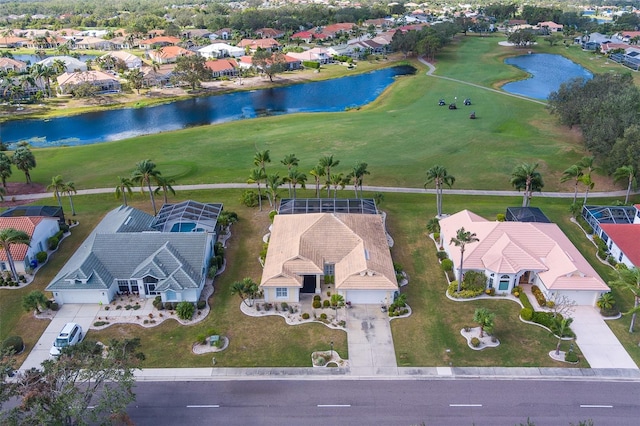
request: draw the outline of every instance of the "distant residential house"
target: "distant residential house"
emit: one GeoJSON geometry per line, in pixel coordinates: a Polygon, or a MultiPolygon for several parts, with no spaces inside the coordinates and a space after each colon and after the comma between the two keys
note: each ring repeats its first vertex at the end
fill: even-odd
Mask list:
{"type": "Polygon", "coordinates": [[[113,44],[111,41],[96,37],[86,36],[75,40],[75,45],[76,49],[91,50],[110,50],[113,48],[113,44]]]}
{"type": "Polygon", "coordinates": [[[138,69],[142,67],[142,60],[137,56],[127,52],[123,51],[116,51],[110,52],[100,58],[111,57],[124,63],[128,69],[138,69]]]}
{"type": "Polygon", "coordinates": [[[275,39],[283,37],[285,33],[281,30],[279,30],[272,28],[262,28],[258,29],[253,32],[258,36],[262,38],[270,38],[275,39]]]}
{"type": "Polygon", "coordinates": [[[361,58],[365,53],[374,54],[383,54],[386,50],[385,45],[382,45],[372,40],[357,40],[355,41],[351,41],[347,44],[352,47],[356,53],[358,53],[361,58]]]}
{"type": "Polygon", "coordinates": [[[212,72],[212,77],[217,78],[225,76],[228,77],[236,77],[239,73],[239,68],[238,64],[235,60],[231,59],[218,59],[216,60],[210,60],[205,62],[205,66],[212,72]]]}
{"type": "Polygon", "coordinates": [[[36,63],[49,67],[52,67],[58,60],[65,64],[65,71],[69,73],[77,71],[87,71],[87,64],[79,60],[70,56],[55,56],[49,57],[36,63]]]}
{"type": "Polygon", "coordinates": [[[354,23],[335,23],[337,24],[332,24],[321,28],[319,32],[330,38],[335,38],[337,34],[344,33],[350,33],[354,26],[358,26],[354,23]]]}
{"type": "Polygon", "coordinates": [[[630,43],[631,42],[635,39],[640,37],[640,31],[622,31],[616,35],[616,37],[626,43],[630,43]]]}
{"type": "Polygon", "coordinates": [[[228,40],[232,38],[232,30],[229,28],[224,28],[213,32],[209,37],[211,40],[215,40],[219,39],[224,40],[228,40]]]}
{"type": "Polygon", "coordinates": [[[377,19],[373,19],[365,20],[364,22],[364,26],[367,27],[370,25],[375,25],[373,26],[379,29],[385,29],[389,26],[390,22],[387,20],[383,18],[379,18],[377,19]]]}
{"type": "Polygon", "coordinates": [[[93,71],[71,72],[73,73],[66,72],[57,77],[58,89],[58,94],[60,95],[72,93],[74,89],[83,84],[87,84],[87,83],[96,88],[97,93],[116,93],[121,91],[121,85],[118,79],[115,77],[102,71],[91,70],[93,71]]]}
{"type": "Polygon", "coordinates": [[[217,237],[217,218],[222,208],[222,204],[207,204],[188,201],[177,204],[165,204],[155,217],[134,208],[122,206],[108,213],[48,285],[46,290],[51,291],[59,304],[70,303],[110,303],[117,294],[135,294],[148,299],[160,295],[163,302],[197,301],[205,284],[208,265],[213,253],[213,247],[217,237]]]}
{"type": "MultiPolygon", "coordinates": [[[[60,229],[58,219],[52,217],[24,216],[22,217],[0,217],[0,229],[13,228],[26,233],[31,239],[30,244],[13,244],[10,248],[11,255],[18,273],[25,273],[28,268],[37,266],[36,255],[39,252],[48,250],[48,239],[56,234],[60,229]]],[[[10,269],[6,255],[5,250],[0,250],[0,270],[5,271],[10,269]]]]}
{"type": "Polygon", "coordinates": [[[4,57],[0,57],[0,70],[7,72],[12,71],[18,73],[22,73],[27,71],[27,66],[24,62],[9,58],[4,57]]]}
{"type": "Polygon", "coordinates": [[[69,40],[55,35],[46,36],[36,37],[28,40],[27,42],[23,43],[22,47],[37,49],[54,49],[69,43],[69,40]]]}
{"type": "Polygon", "coordinates": [[[146,87],[162,87],[170,83],[171,77],[176,64],[163,64],[156,68],[148,66],[144,66],[140,69],[143,75],[143,85],[146,87]]]}
{"type": "Polygon", "coordinates": [[[234,57],[236,58],[244,55],[246,51],[242,48],[234,46],[224,43],[214,43],[207,46],[198,49],[199,54],[204,57],[208,59],[215,59],[227,57],[234,57]]]}
{"type": "Polygon", "coordinates": [[[138,46],[143,49],[150,50],[162,47],[169,46],[174,46],[181,42],[180,38],[169,36],[159,36],[152,38],[138,41],[138,46]]]}
{"type": "Polygon", "coordinates": [[[637,267],[640,268],[640,234],[640,203],[633,206],[583,206],[582,216],[593,229],[593,233],[602,239],[607,247],[608,253],[616,262],[625,264],[629,268],[637,267]]]}
{"type": "Polygon", "coordinates": [[[626,50],[629,46],[628,44],[622,43],[615,43],[612,42],[608,43],[603,43],[600,47],[600,52],[604,54],[608,54],[615,50],[620,50],[618,49],[626,50]]]}
{"type": "Polygon", "coordinates": [[[289,71],[292,71],[297,70],[302,68],[302,61],[299,59],[293,57],[288,54],[287,53],[284,57],[284,58],[286,62],[285,69],[289,71]]]}
{"type": "Polygon", "coordinates": [[[178,46],[166,46],[156,50],[151,50],[146,53],[149,58],[150,59],[160,64],[173,63],[177,62],[177,57],[194,55],[195,53],[191,51],[178,46]]]}
{"type": "Polygon", "coordinates": [[[600,295],[610,290],[594,269],[556,224],[532,222],[507,222],[489,221],[467,210],[465,210],[440,220],[441,236],[445,250],[454,264],[455,271],[459,271],[461,256],[460,247],[451,242],[461,228],[476,235],[479,241],[465,246],[462,274],[468,271],[483,272],[487,278],[487,288],[494,288],[497,293],[510,293],[515,286],[537,285],[549,300],[564,296],[580,305],[594,306],[600,295]]]}
{"type": "Polygon", "coordinates": [[[212,33],[212,32],[206,29],[186,29],[188,30],[184,30],[181,34],[185,39],[202,38],[209,38],[212,33]]]}
{"type": "Polygon", "coordinates": [[[21,37],[13,36],[9,36],[7,37],[0,37],[0,47],[3,48],[18,48],[23,46],[27,44],[29,41],[28,39],[21,37]]]}
{"type": "Polygon", "coordinates": [[[326,64],[332,61],[331,55],[327,49],[323,48],[314,48],[309,50],[301,52],[288,52],[287,55],[294,58],[304,61],[313,62],[317,62],[321,64],[326,64]]]}
{"type": "Polygon", "coordinates": [[[43,217],[56,218],[61,225],[65,225],[65,218],[63,209],[59,206],[33,205],[25,205],[21,206],[12,207],[0,213],[0,217],[43,217]]]}
{"type": "Polygon", "coordinates": [[[564,27],[562,24],[558,24],[552,21],[547,21],[543,22],[539,22],[537,26],[542,30],[548,31],[550,33],[555,33],[562,32],[564,27]]]}
{"type": "Polygon", "coordinates": [[[113,38],[109,40],[112,44],[112,48],[115,50],[133,49],[133,44],[129,38],[129,37],[122,36],[118,36],[113,38]]]}
{"type": "Polygon", "coordinates": [[[313,41],[315,33],[311,31],[301,31],[293,34],[290,38],[293,42],[297,39],[304,41],[306,43],[310,43],[313,41]]]}
{"type": "Polygon", "coordinates": [[[237,46],[241,48],[249,48],[253,53],[259,48],[269,51],[276,51],[280,49],[281,45],[279,42],[274,39],[270,38],[265,38],[261,39],[244,39],[240,41],[237,46]]]}

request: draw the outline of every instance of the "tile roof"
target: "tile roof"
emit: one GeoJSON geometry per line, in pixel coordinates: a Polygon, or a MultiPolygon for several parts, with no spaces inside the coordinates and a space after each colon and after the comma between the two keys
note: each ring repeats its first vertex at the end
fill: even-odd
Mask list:
{"type": "Polygon", "coordinates": [[[618,247],[636,267],[640,267],[640,244],[637,242],[640,241],[640,224],[600,224],[601,229],[605,232],[608,237],[613,240],[618,247]]]}
{"type": "MultiPolygon", "coordinates": [[[[496,273],[511,274],[526,270],[535,271],[549,290],[590,290],[607,291],[609,288],[556,224],[548,223],[533,223],[488,221],[466,209],[440,221],[441,232],[446,241],[456,235],[458,229],[464,227],[466,231],[474,232],[480,241],[465,246],[464,263],[465,270],[489,270],[496,273]]],[[[449,242],[448,248],[455,265],[460,265],[460,248],[449,242]]]]}
{"type": "MultiPolygon", "coordinates": [[[[28,217],[24,216],[25,217],[0,217],[0,229],[14,228],[19,231],[25,232],[30,237],[32,237],[38,225],[44,220],[50,219],[52,218],[40,217],[36,217],[32,216],[28,217]]],[[[14,261],[23,261],[28,251],[29,246],[25,244],[12,244],[10,248],[11,255],[14,261]]],[[[8,259],[4,250],[0,250],[0,260],[5,261],[8,259]]]]}
{"type": "Polygon", "coordinates": [[[397,283],[382,219],[377,215],[329,213],[312,213],[308,214],[275,215],[261,282],[262,287],[279,287],[286,286],[301,287],[303,275],[323,274],[325,263],[335,263],[335,289],[350,290],[397,290],[397,283]]]}
{"type": "Polygon", "coordinates": [[[238,65],[236,61],[232,59],[220,59],[216,60],[205,61],[205,66],[213,72],[218,72],[237,68],[238,65]]]}

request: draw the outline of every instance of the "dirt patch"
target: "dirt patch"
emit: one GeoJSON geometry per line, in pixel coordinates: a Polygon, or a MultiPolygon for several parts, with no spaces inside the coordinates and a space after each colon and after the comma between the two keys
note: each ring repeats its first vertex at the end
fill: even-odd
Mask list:
{"type": "Polygon", "coordinates": [[[45,185],[37,183],[30,183],[32,184],[13,182],[7,182],[6,187],[6,193],[4,196],[4,200],[2,203],[2,207],[12,207],[20,205],[28,204],[36,200],[37,198],[16,200],[11,197],[16,195],[33,194],[47,193],[45,185]]]}

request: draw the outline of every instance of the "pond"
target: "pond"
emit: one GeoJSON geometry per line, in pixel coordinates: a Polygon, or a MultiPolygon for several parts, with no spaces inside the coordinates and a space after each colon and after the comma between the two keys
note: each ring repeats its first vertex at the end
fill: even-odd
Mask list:
{"type": "Polygon", "coordinates": [[[175,130],[191,127],[259,117],[304,112],[336,112],[361,106],[373,101],[392,83],[397,76],[415,74],[415,69],[410,66],[396,66],[358,75],[329,80],[268,89],[230,93],[221,95],[187,99],[166,104],[141,108],[131,108],[85,113],[79,115],[41,120],[19,120],[0,123],[0,132],[3,141],[10,146],[19,141],[25,140],[35,147],[66,146],[82,145],[130,138],[136,136],[175,130]]]}
{"type": "Polygon", "coordinates": [[[502,88],[507,92],[532,98],[546,100],[551,92],[558,90],[561,84],[576,77],[581,77],[585,79],[589,79],[593,78],[593,74],[583,67],[560,55],[554,54],[528,54],[505,59],[505,63],[515,66],[529,73],[531,77],[527,79],[505,84],[502,88]]]}
{"type": "MultiPolygon", "coordinates": [[[[21,61],[27,63],[27,65],[31,65],[41,61],[53,55],[38,56],[33,54],[13,54],[13,59],[21,61]]],[[[95,60],[99,56],[93,55],[80,54],[78,58],[81,62],[85,62],[90,59],[95,60]]],[[[60,54],[56,56],[61,56],[60,54]]]]}

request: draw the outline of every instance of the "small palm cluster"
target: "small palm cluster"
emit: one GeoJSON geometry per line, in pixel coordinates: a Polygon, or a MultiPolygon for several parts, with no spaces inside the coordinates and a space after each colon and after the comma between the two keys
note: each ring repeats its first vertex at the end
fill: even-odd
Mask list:
{"type": "Polygon", "coordinates": [[[156,167],[155,163],[148,159],[137,163],[131,177],[124,177],[118,176],[118,184],[115,189],[115,194],[116,198],[122,197],[124,205],[127,206],[127,194],[132,195],[132,186],[139,185],[142,193],[147,188],[155,215],[157,214],[156,204],[154,195],[163,194],[165,203],[168,203],[168,193],[175,195],[175,191],[172,185],[176,184],[174,179],[162,176],[160,171],[156,167]],[[158,186],[152,190],[152,183],[158,186]]]}
{"type": "MultiPolygon", "coordinates": [[[[293,154],[286,155],[281,163],[287,167],[286,177],[281,178],[278,172],[268,174],[266,170],[266,164],[271,162],[269,150],[256,152],[254,159],[255,169],[251,170],[247,183],[257,185],[259,207],[262,211],[262,183],[266,188],[266,195],[271,207],[275,207],[278,196],[278,188],[287,182],[289,189],[289,197],[296,198],[296,188],[299,184],[301,188],[306,189],[307,175],[298,169],[299,159],[293,154]]],[[[364,176],[370,174],[367,163],[358,161],[349,174],[331,172],[340,164],[339,160],[334,159],[333,155],[328,155],[321,158],[316,166],[309,171],[309,175],[313,176],[315,181],[315,196],[320,199],[321,189],[326,189],[328,198],[333,190],[333,198],[336,198],[338,189],[344,189],[347,184],[353,184],[356,199],[361,196],[364,176]],[[324,176],[324,186],[320,187],[324,176]]]]}
{"type": "Polygon", "coordinates": [[[73,202],[73,195],[77,193],[74,182],[70,181],[65,182],[61,175],[57,175],[52,178],[51,183],[47,187],[47,191],[53,191],[54,195],[57,200],[59,207],[62,208],[61,195],[67,195],[69,199],[72,215],[75,216],[76,214],[75,208],[73,202]]]}

